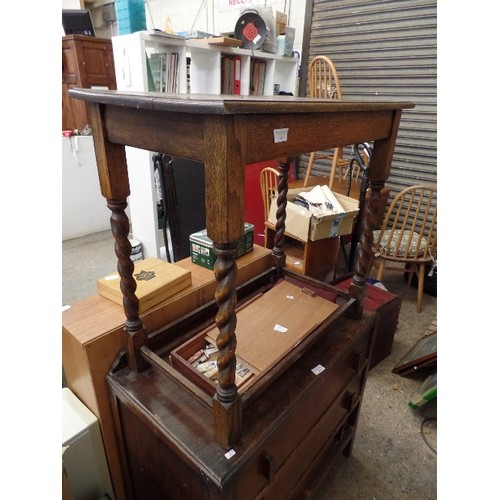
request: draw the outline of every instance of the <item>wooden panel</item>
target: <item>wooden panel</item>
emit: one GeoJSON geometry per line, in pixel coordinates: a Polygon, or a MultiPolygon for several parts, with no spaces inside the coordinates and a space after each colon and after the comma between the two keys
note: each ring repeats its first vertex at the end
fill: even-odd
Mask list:
{"type": "MultiPolygon", "coordinates": [[[[328,282],[335,275],[340,243],[339,237],[303,242],[285,232],[285,238],[284,249],[286,257],[286,267],[300,273],[314,278],[319,280],[328,282]]],[[[275,224],[265,221],[265,247],[272,249],[274,245],[275,232],[275,224]]]]}
{"type": "MultiPolygon", "coordinates": [[[[328,316],[338,309],[338,305],[317,295],[311,295],[292,283],[283,281],[242,309],[237,314],[237,335],[238,341],[235,353],[243,360],[263,372],[267,371],[289,352],[315,328],[321,324],[328,316]]],[[[219,332],[216,327],[206,333],[215,341],[219,332]]]]}

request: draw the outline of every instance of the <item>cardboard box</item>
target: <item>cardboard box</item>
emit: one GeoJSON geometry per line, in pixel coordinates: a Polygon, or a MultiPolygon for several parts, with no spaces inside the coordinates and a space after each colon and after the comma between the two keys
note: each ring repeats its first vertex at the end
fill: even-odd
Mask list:
{"type": "Polygon", "coordinates": [[[276,36],[278,36],[285,33],[285,29],[287,25],[287,14],[282,12],[276,11],[275,14],[275,32],[276,36]]]}
{"type": "MultiPolygon", "coordinates": [[[[213,248],[213,242],[207,235],[206,228],[190,235],[190,250],[192,262],[208,269],[213,270],[216,258],[213,248]]],[[[253,250],[254,236],[254,225],[250,223],[244,223],[244,235],[239,239],[236,254],[236,258],[238,258],[253,250]]]]}
{"type": "MultiPolygon", "coordinates": [[[[378,312],[380,317],[374,341],[374,345],[371,359],[369,367],[370,370],[375,367],[378,363],[391,354],[394,338],[397,329],[402,301],[402,295],[395,295],[372,284],[366,282],[365,289],[365,296],[364,307],[369,310],[378,312]]],[[[335,287],[347,292],[352,281],[351,277],[334,284],[335,287]]]]}
{"type": "MultiPolygon", "coordinates": [[[[350,234],[352,232],[354,220],[359,211],[359,201],[338,193],[333,193],[344,209],[346,213],[329,215],[321,218],[316,218],[306,209],[293,203],[294,199],[299,193],[313,189],[313,187],[288,189],[287,198],[286,218],[285,222],[286,228],[286,233],[291,235],[304,242],[309,240],[314,241],[322,239],[350,234]]],[[[276,224],[277,198],[272,198],[268,219],[272,224],[276,224]]]]}
{"type": "MultiPolygon", "coordinates": [[[[137,286],[135,294],[139,301],[139,313],[142,313],[146,310],[156,305],[192,284],[191,273],[179,266],[154,257],[143,260],[136,261],[134,265],[134,276],[137,286]]],[[[120,277],[117,271],[97,280],[97,286],[99,294],[119,304],[123,304],[123,295],[120,288],[120,277]]]]}

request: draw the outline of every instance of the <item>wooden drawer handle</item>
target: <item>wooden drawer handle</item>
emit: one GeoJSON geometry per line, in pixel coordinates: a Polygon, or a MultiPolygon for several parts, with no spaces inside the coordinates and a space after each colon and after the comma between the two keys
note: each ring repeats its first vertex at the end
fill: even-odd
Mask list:
{"type": "Polygon", "coordinates": [[[270,455],[270,454],[266,452],[263,457],[262,459],[263,465],[263,473],[269,484],[273,479],[276,471],[275,468],[275,464],[274,457],[270,455]]]}
{"type": "Polygon", "coordinates": [[[352,354],[350,368],[357,372],[359,371],[364,361],[364,357],[363,357],[361,352],[353,352],[352,354]]]}
{"type": "Polygon", "coordinates": [[[355,404],[356,400],[356,393],[351,391],[346,391],[344,394],[343,398],[342,405],[346,410],[351,411],[355,404]]]}

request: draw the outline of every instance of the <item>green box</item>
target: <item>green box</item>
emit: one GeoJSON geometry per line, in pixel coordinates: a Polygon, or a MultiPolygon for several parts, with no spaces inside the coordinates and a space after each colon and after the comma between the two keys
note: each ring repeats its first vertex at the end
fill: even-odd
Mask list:
{"type": "MultiPolygon", "coordinates": [[[[213,271],[216,258],[213,248],[213,242],[207,235],[206,228],[190,235],[190,250],[192,262],[213,271]]],[[[254,224],[244,222],[244,235],[238,240],[238,244],[236,252],[236,259],[247,253],[253,250],[254,238],[254,224]]]]}

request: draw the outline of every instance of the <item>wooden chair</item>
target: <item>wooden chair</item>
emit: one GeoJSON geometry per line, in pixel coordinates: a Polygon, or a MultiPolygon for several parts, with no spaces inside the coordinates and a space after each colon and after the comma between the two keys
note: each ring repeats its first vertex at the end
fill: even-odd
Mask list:
{"type": "Polygon", "coordinates": [[[373,263],[377,268],[376,279],[382,281],[384,269],[408,272],[408,285],[412,283],[413,273],[417,273],[418,283],[417,312],[421,312],[424,283],[424,275],[426,264],[436,261],[437,255],[437,187],[422,185],[415,185],[406,188],[397,194],[387,210],[384,220],[380,229],[373,232],[373,245],[374,259],[373,263]],[[392,263],[390,267],[386,265],[387,261],[392,263]]]}
{"type": "Polygon", "coordinates": [[[266,167],[261,170],[260,177],[260,185],[262,197],[264,208],[264,220],[267,221],[268,220],[269,210],[272,198],[275,193],[277,193],[277,187],[279,174],[278,170],[272,167],[266,167]]]}
{"type": "MultiPolygon", "coordinates": [[[[333,63],[327,56],[320,55],[313,58],[309,67],[309,79],[310,97],[317,98],[342,100],[342,92],[336,69],[333,63]]],[[[329,187],[332,191],[337,169],[338,173],[339,184],[342,184],[343,168],[349,166],[350,161],[343,158],[343,154],[342,147],[331,150],[325,150],[325,152],[312,152],[311,151],[304,181],[304,186],[306,186],[314,164],[315,160],[322,159],[327,159],[332,161],[330,174],[329,187]]]]}

